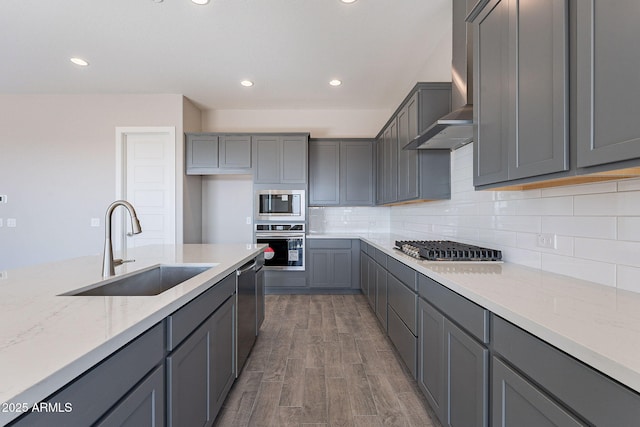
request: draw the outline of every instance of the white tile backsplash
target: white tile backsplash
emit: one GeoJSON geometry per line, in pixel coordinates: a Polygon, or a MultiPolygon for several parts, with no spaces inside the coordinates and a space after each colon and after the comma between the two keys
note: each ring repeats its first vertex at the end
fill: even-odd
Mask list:
{"type": "Polygon", "coordinates": [[[452,152],[452,200],[381,208],[389,210],[391,232],[417,239],[432,239],[443,238],[483,245],[502,250],[505,260],[524,265],[624,289],[640,292],[640,179],[633,179],[524,191],[474,191],[472,183],[472,144],[452,152]],[[556,249],[537,247],[537,237],[539,233],[556,234],[556,249]]]}

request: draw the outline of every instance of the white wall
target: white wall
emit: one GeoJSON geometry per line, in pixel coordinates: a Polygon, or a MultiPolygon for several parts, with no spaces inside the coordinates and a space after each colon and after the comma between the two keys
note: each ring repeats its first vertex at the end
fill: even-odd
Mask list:
{"type": "Polygon", "coordinates": [[[210,110],[203,112],[203,131],[215,132],[310,132],[312,138],[331,137],[375,137],[394,111],[388,110],[210,110]]]}
{"type": "Polygon", "coordinates": [[[640,192],[640,180],[623,180],[554,188],[510,192],[494,191],[474,191],[472,183],[472,144],[452,152],[452,200],[391,207],[391,231],[413,239],[450,239],[502,249],[504,260],[624,289],[640,292],[640,192]],[[537,233],[557,234],[557,249],[544,249],[537,246],[537,233]]]}
{"type": "Polygon", "coordinates": [[[253,220],[253,177],[249,175],[218,175],[203,177],[202,184],[202,243],[212,243],[253,242],[253,223],[247,224],[247,217],[253,220]]]}
{"type": "MultiPolygon", "coordinates": [[[[106,208],[115,196],[115,128],[129,126],[175,126],[179,147],[182,147],[182,115],[183,103],[181,95],[0,95],[0,194],[8,195],[8,204],[0,204],[0,217],[4,220],[0,231],[0,270],[85,255],[101,253],[104,236],[104,216],[106,208]],[[7,218],[16,218],[17,228],[6,227],[7,218]],[[90,218],[100,218],[101,227],[90,227],[90,218]]],[[[179,167],[177,176],[181,181],[182,171],[179,167]]],[[[176,162],[182,162],[182,156],[176,162]]]]}

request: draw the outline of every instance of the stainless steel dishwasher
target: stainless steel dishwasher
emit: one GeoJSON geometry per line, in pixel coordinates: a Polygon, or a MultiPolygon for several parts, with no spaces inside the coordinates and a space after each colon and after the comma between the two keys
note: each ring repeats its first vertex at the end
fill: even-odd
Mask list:
{"type": "Polygon", "coordinates": [[[236,272],[236,299],[237,297],[236,324],[237,331],[236,340],[236,377],[239,375],[247,359],[256,338],[256,270],[257,264],[255,259],[241,266],[236,272]]]}

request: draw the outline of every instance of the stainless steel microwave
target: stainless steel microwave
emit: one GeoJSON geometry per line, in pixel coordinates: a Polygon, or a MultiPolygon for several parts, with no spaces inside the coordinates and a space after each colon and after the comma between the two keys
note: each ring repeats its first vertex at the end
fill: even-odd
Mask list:
{"type": "Polygon", "coordinates": [[[305,213],[306,207],[305,194],[305,190],[256,190],[255,209],[255,221],[296,221],[301,222],[305,221],[305,213]]]}

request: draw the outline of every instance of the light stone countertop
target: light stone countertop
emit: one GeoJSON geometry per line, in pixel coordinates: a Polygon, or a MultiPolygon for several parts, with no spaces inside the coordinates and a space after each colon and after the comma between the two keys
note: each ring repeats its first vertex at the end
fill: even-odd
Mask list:
{"type": "MultiPolygon", "coordinates": [[[[112,297],[88,296],[62,296],[58,295],[104,280],[101,276],[102,256],[91,256],[8,271],[6,278],[0,281],[0,405],[6,402],[33,404],[42,400],[188,302],[261,252],[267,246],[252,244],[233,244],[196,245],[146,246],[128,250],[126,258],[133,258],[137,261],[116,267],[117,276],[159,264],[215,265],[213,267],[175,287],[156,296],[112,297]]],[[[0,411],[0,425],[4,425],[21,414],[0,411]]]]}
{"type": "Polygon", "coordinates": [[[378,249],[527,331],[640,393],[640,294],[523,266],[511,263],[489,263],[420,261],[394,249],[395,240],[407,240],[406,237],[364,233],[332,234],[310,234],[307,238],[359,238],[378,249]]]}

